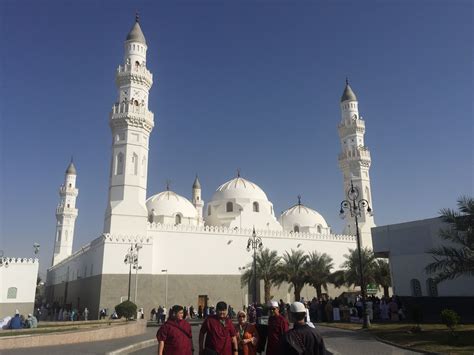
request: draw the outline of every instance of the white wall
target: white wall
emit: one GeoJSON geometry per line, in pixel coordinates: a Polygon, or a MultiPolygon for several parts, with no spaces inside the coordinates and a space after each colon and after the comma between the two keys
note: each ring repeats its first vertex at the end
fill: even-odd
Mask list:
{"type": "MultiPolygon", "coordinates": [[[[33,303],[35,298],[36,285],[38,273],[39,263],[38,259],[26,258],[15,258],[5,257],[4,260],[8,261],[8,267],[5,267],[5,262],[0,269],[0,304],[5,303],[33,303]],[[7,298],[8,289],[13,287],[17,289],[16,298],[7,298]]],[[[0,317],[6,315],[0,314],[0,317]]]]}
{"type": "MultiPolygon", "coordinates": [[[[425,273],[425,266],[434,260],[431,254],[427,253],[429,249],[442,245],[451,245],[439,237],[439,230],[448,226],[439,218],[432,218],[423,220],[384,226],[376,227],[372,229],[372,235],[374,251],[381,256],[389,257],[393,283],[393,293],[402,296],[412,296],[412,291],[410,282],[413,278],[419,280],[422,292],[422,296],[430,296],[427,287],[427,279],[435,276],[425,273]]],[[[438,284],[438,296],[474,296],[474,278],[463,277],[453,280],[448,280],[438,284]]]]}
{"type": "MultiPolygon", "coordinates": [[[[153,274],[160,274],[162,270],[168,270],[168,274],[205,275],[240,275],[239,267],[244,266],[252,261],[252,253],[246,250],[247,242],[252,233],[251,229],[243,230],[228,230],[224,233],[222,228],[189,228],[187,232],[185,226],[155,226],[149,230],[149,234],[153,239],[153,274]]],[[[329,254],[334,260],[334,264],[338,269],[344,260],[343,255],[348,253],[349,249],[357,247],[353,236],[293,234],[282,232],[263,232],[257,231],[257,235],[262,236],[263,247],[275,250],[281,255],[286,251],[297,250],[303,250],[307,252],[316,251],[329,254]]]]}

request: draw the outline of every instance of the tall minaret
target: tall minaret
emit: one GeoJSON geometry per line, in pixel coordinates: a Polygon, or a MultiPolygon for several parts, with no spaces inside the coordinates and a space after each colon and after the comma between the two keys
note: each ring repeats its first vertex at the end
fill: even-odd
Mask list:
{"type": "Polygon", "coordinates": [[[105,233],[128,235],[145,235],[147,226],[147,211],[145,203],[146,199],[149,137],[154,125],[154,115],[148,108],[149,91],[153,82],[153,77],[146,67],[146,56],[147,48],[146,41],[137,18],[126,39],[124,46],[124,63],[118,67],[116,75],[116,84],[118,91],[118,100],[114,105],[110,114],[109,124],[112,132],[112,158],[110,175],[108,204],[105,215],[104,228],[105,233]]]}
{"type": "MultiPolygon", "coordinates": [[[[339,136],[341,140],[342,152],[339,156],[339,164],[343,173],[344,181],[344,198],[347,198],[346,194],[352,179],[353,185],[359,189],[359,199],[366,199],[369,203],[371,208],[373,209],[369,171],[371,164],[370,150],[364,145],[365,124],[364,120],[359,115],[357,99],[346,78],[346,85],[341,100],[341,109],[342,115],[341,122],[338,126],[339,136]]],[[[372,248],[371,228],[375,226],[373,217],[366,213],[362,213],[358,220],[362,246],[372,248]]],[[[344,234],[356,235],[354,218],[347,216],[344,234]]]]}
{"type": "Polygon", "coordinates": [[[201,186],[197,174],[192,187],[192,202],[194,206],[198,212],[199,224],[200,226],[203,222],[203,210],[204,202],[201,197],[201,186]]]}
{"type": "Polygon", "coordinates": [[[75,207],[76,199],[78,195],[78,189],[75,187],[77,174],[76,169],[71,158],[71,161],[65,173],[65,179],[59,190],[60,200],[57,208],[56,209],[56,221],[57,219],[56,234],[54,248],[54,253],[52,263],[53,266],[72,254],[72,249],[74,233],[75,221],[79,212],[75,207]]]}

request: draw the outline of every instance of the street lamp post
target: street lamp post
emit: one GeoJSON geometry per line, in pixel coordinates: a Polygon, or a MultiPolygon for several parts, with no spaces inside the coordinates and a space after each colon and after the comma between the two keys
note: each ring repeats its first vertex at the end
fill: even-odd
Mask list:
{"type": "Polygon", "coordinates": [[[256,259],[256,252],[258,248],[260,251],[263,247],[262,239],[256,235],[255,228],[253,228],[252,236],[248,239],[247,247],[247,251],[253,250],[253,275],[254,279],[253,296],[253,301],[256,305],[257,301],[257,285],[258,281],[257,280],[256,259]]]}
{"type": "Polygon", "coordinates": [[[132,243],[130,247],[130,248],[125,256],[124,263],[129,265],[129,270],[128,291],[128,296],[127,300],[130,301],[131,285],[131,277],[132,265],[134,268],[138,268],[138,249],[142,247],[135,243],[135,247],[132,243]]]}
{"type": "Polygon", "coordinates": [[[167,307],[168,290],[168,271],[167,269],[163,269],[162,271],[161,269],[161,272],[165,272],[166,273],[165,284],[165,307],[167,307]]]}
{"type": "Polygon", "coordinates": [[[136,250],[137,262],[133,266],[136,272],[135,281],[135,295],[134,300],[135,304],[137,304],[137,300],[138,280],[138,270],[141,270],[142,268],[143,267],[138,264],[138,257],[139,251],[142,247],[142,245],[137,243],[135,246],[136,250]]]}
{"type": "Polygon", "coordinates": [[[371,215],[372,215],[372,210],[367,199],[358,199],[359,195],[359,191],[358,188],[353,186],[353,183],[351,179],[351,185],[347,192],[348,199],[341,202],[340,214],[341,218],[345,218],[346,214],[345,209],[349,212],[350,216],[355,219],[356,234],[359,262],[360,283],[363,308],[363,328],[370,328],[370,321],[367,308],[366,299],[366,287],[363,272],[363,267],[360,236],[358,223],[358,219],[365,211],[371,215]]]}

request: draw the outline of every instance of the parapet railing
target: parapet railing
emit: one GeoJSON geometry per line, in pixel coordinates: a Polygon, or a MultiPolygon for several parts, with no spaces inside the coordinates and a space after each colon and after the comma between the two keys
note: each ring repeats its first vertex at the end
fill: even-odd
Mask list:
{"type": "MultiPolygon", "coordinates": [[[[253,229],[249,228],[231,228],[219,226],[203,226],[181,225],[177,225],[154,223],[149,223],[148,226],[149,230],[178,232],[193,233],[191,232],[199,233],[224,234],[248,236],[252,235],[253,229]]],[[[349,235],[327,234],[304,233],[269,230],[262,230],[256,229],[256,235],[263,237],[281,238],[302,239],[336,241],[355,242],[356,240],[355,236],[349,235]]]]}

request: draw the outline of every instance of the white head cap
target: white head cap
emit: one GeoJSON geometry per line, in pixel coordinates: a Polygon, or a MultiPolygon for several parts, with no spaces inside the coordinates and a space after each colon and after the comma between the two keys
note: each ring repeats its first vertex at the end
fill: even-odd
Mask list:
{"type": "Polygon", "coordinates": [[[301,313],[306,312],[306,308],[303,303],[299,302],[293,302],[290,307],[290,312],[293,313],[301,313]]]}
{"type": "Polygon", "coordinates": [[[267,302],[267,306],[270,307],[278,308],[279,306],[277,301],[276,301],[271,300],[267,302]]]}
{"type": "Polygon", "coordinates": [[[15,315],[19,315],[20,313],[18,309],[15,310],[15,315]]]}

